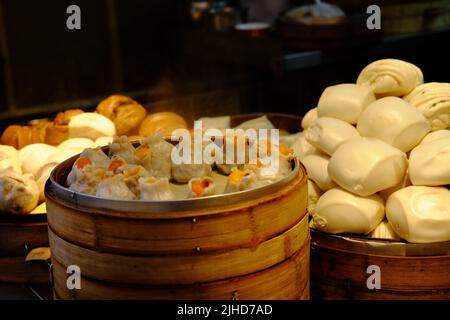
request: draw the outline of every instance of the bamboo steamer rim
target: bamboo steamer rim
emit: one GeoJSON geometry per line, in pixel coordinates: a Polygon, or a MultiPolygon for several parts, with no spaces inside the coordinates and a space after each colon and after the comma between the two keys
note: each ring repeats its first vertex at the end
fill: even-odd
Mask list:
{"type": "Polygon", "coordinates": [[[110,216],[122,216],[125,212],[127,217],[146,218],[161,219],[197,217],[203,215],[219,214],[232,208],[238,210],[245,207],[249,201],[268,201],[287,192],[298,183],[306,183],[307,176],[306,170],[297,158],[294,158],[294,167],[290,174],[283,178],[269,185],[249,190],[226,194],[222,194],[199,198],[163,201],[121,200],[104,199],[89,195],[76,192],[71,190],[63,185],[63,184],[73,164],[79,155],[76,155],[58,165],[52,172],[46,183],[45,190],[46,198],[50,197],[55,200],[66,206],[74,207],[79,210],[93,212],[110,216]],[[214,213],[207,210],[214,208],[214,213]]]}
{"type": "Polygon", "coordinates": [[[441,257],[450,258],[450,241],[431,243],[410,243],[392,240],[366,238],[362,236],[360,237],[353,235],[340,235],[330,234],[313,229],[311,229],[311,244],[313,248],[318,250],[322,248],[345,252],[349,252],[368,255],[403,258],[414,257],[432,258],[441,257]]]}

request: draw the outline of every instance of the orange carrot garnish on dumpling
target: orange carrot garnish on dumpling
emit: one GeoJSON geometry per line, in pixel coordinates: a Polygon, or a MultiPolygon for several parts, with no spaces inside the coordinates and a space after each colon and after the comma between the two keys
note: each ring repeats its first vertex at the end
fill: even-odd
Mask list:
{"type": "Polygon", "coordinates": [[[125,164],[125,161],[121,159],[116,159],[111,162],[108,168],[108,170],[114,172],[120,167],[125,164]]]}
{"type": "Polygon", "coordinates": [[[197,197],[201,196],[206,188],[209,187],[209,181],[205,179],[206,180],[200,180],[192,181],[191,185],[192,191],[193,192],[194,192],[197,197]]]}
{"type": "Polygon", "coordinates": [[[87,165],[93,163],[88,159],[83,157],[79,157],[76,161],[75,164],[78,169],[82,169],[83,168],[87,165]]]}
{"type": "Polygon", "coordinates": [[[142,160],[143,159],[148,155],[151,154],[151,150],[148,146],[142,145],[135,150],[135,155],[138,159],[142,160]]]}

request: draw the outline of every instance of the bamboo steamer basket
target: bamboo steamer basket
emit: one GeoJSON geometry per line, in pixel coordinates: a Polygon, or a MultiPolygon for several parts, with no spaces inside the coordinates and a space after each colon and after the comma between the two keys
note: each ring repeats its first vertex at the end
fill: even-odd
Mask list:
{"type": "Polygon", "coordinates": [[[9,283],[49,283],[49,268],[45,261],[26,261],[27,256],[33,249],[41,247],[48,247],[48,240],[46,216],[41,214],[29,215],[14,215],[6,214],[0,214],[0,282],[9,283]]]}
{"type": "Polygon", "coordinates": [[[307,179],[305,170],[297,160],[293,172],[287,177],[266,187],[225,195],[219,195],[197,199],[152,202],[148,201],[122,201],[101,199],[76,193],[64,187],[64,182],[76,158],[72,157],[55,168],[46,186],[47,211],[50,245],[52,252],[54,291],[55,298],[68,299],[309,299],[309,237],[308,217],[306,213],[307,193],[307,179]],[[81,290],[67,290],[67,268],[71,265],[78,265],[81,271],[81,290]]]}
{"type": "MultiPolygon", "coordinates": [[[[48,265],[45,260],[41,261],[36,260],[26,261],[26,257],[33,249],[43,247],[48,247],[49,243],[47,227],[47,214],[25,214],[15,215],[0,212],[0,282],[17,283],[49,283],[48,265]]],[[[276,127],[289,132],[297,132],[300,127],[301,118],[297,116],[287,114],[271,113],[255,113],[253,114],[244,114],[231,116],[231,125],[235,126],[245,121],[266,115],[276,127]]],[[[146,235],[146,229],[139,230],[146,235]]],[[[185,241],[180,238],[179,242],[185,241]]],[[[81,232],[80,236],[84,236],[81,232]]]]}
{"type": "Polygon", "coordinates": [[[311,297],[315,299],[337,300],[344,299],[370,299],[385,300],[399,299],[403,300],[412,299],[450,299],[450,242],[427,244],[418,244],[326,234],[315,230],[311,230],[311,297]],[[371,273],[367,273],[367,268],[372,265],[380,266],[381,289],[368,290],[366,283],[371,273]]]}

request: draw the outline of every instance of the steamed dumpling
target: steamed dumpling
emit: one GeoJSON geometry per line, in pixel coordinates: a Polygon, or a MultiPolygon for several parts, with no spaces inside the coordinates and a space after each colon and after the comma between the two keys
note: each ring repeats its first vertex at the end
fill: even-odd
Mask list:
{"type": "Polygon", "coordinates": [[[106,175],[106,171],[102,168],[96,167],[91,160],[83,157],[79,157],[74,163],[72,169],[67,178],[67,184],[71,190],[82,193],[90,194],[91,195],[95,195],[97,191],[97,186],[105,179],[106,175]]]}
{"type": "Polygon", "coordinates": [[[134,164],[135,162],[135,149],[129,140],[127,136],[123,136],[119,137],[114,137],[113,142],[110,144],[109,149],[109,157],[116,156],[117,156],[123,159],[128,163],[130,164],[134,164]]]}
{"type": "Polygon", "coordinates": [[[165,177],[170,179],[171,175],[172,167],[171,153],[173,148],[172,144],[171,144],[164,140],[161,136],[156,135],[154,136],[150,136],[146,138],[141,141],[141,146],[136,149],[134,154],[136,163],[141,165],[148,171],[151,176],[158,177],[165,177]]]}
{"type": "Polygon", "coordinates": [[[188,185],[189,189],[189,197],[201,197],[213,195],[215,194],[215,184],[213,179],[209,177],[204,177],[202,178],[194,178],[190,180],[189,181],[188,185]]]}
{"type": "Polygon", "coordinates": [[[227,184],[225,188],[225,193],[237,192],[251,189],[257,187],[257,178],[254,172],[248,171],[244,171],[236,169],[229,175],[228,179],[227,184]]]}
{"type": "Polygon", "coordinates": [[[151,177],[145,178],[143,177],[138,180],[139,188],[139,199],[149,201],[162,201],[171,200],[175,198],[175,196],[170,187],[169,181],[167,177],[163,178],[159,178],[151,177]]]}
{"type": "Polygon", "coordinates": [[[409,93],[418,86],[423,83],[423,74],[419,68],[412,64],[401,60],[393,59],[383,59],[371,63],[364,68],[359,75],[357,80],[357,84],[372,89],[375,94],[382,96],[402,96],[409,93]]]}
{"type": "Polygon", "coordinates": [[[136,200],[137,198],[135,194],[129,189],[124,180],[122,174],[117,174],[117,175],[104,179],[98,184],[95,196],[102,198],[117,200],[136,200]]]}

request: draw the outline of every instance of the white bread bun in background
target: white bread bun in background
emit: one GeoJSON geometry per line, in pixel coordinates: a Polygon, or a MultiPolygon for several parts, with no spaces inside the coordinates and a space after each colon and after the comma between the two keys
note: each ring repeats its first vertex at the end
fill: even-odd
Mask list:
{"type": "Polygon", "coordinates": [[[95,140],[94,145],[97,147],[102,147],[108,145],[113,142],[113,137],[100,137],[95,140]]]}
{"type": "Polygon", "coordinates": [[[73,148],[78,149],[83,148],[81,149],[90,148],[94,148],[96,147],[94,142],[90,139],[86,138],[71,138],[59,144],[57,147],[58,150],[61,150],[73,148]]]}
{"type": "Polygon", "coordinates": [[[386,204],[386,211],[387,217],[395,232],[402,238],[409,242],[422,243],[427,243],[445,241],[450,241],[450,207],[449,203],[450,195],[450,190],[440,187],[413,186],[409,186],[394,193],[390,196],[386,204]]]}
{"type": "Polygon", "coordinates": [[[324,90],[319,100],[317,110],[318,117],[331,117],[343,120],[351,124],[356,124],[363,110],[370,104],[376,100],[376,98],[372,90],[369,88],[353,84],[344,83],[328,87],[324,90]]]}
{"type": "Polygon", "coordinates": [[[306,156],[302,161],[302,162],[305,167],[307,171],[308,177],[316,183],[319,188],[323,191],[329,190],[330,189],[336,187],[336,184],[330,177],[327,169],[330,158],[324,154],[319,153],[315,154],[311,154],[306,156]]]}
{"type": "Polygon", "coordinates": [[[345,143],[336,150],[329,161],[328,170],[329,175],[338,185],[347,190],[361,196],[368,196],[396,185],[402,181],[407,167],[407,159],[404,153],[379,139],[369,138],[360,138],[345,143]]]}
{"type": "Polygon", "coordinates": [[[313,108],[308,111],[302,119],[301,123],[301,127],[305,130],[309,128],[309,127],[318,117],[318,112],[317,108],[313,108]]]}
{"type": "Polygon", "coordinates": [[[415,107],[430,121],[432,131],[448,128],[450,128],[450,83],[442,83],[433,82],[424,84],[417,87],[410,93],[403,98],[415,107]]]}
{"type": "Polygon", "coordinates": [[[360,135],[354,127],[345,121],[328,117],[322,117],[314,121],[305,132],[305,137],[308,142],[323,152],[331,156],[340,145],[350,140],[360,138],[360,135]]]}
{"type": "Polygon", "coordinates": [[[372,62],[362,70],[357,79],[357,84],[363,86],[370,88],[376,95],[383,96],[402,96],[409,93],[418,86],[423,83],[423,75],[420,69],[416,66],[408,62],[396,59],[383,59],[372,62]]]}
{"type": "Polygon", "coordinates": [[[423,143],[422,143],[411,151],[409,159],[409,172],[411,181],[413,185],[419,185],[436,186],[450,184],[450,137],[445,137],[443,138],[423,143]]]}
{"type": "Polygon", "coordinates": [[[6,169],[10,167],[11,168],[18,173],[22,173],[20,162],[20,158],[18,150],[11,146],[7,145],[0,145],[0,170],[6,169]]]}
{"type": "Polygon", "coordinates": [[[31,173],[36,178],[39,170],[47,163],[47,159],[54,154],[57,150],[57,148],[47,144],[38,143],[34,144],[31,144],[24,147],[19,151],[19,157],[22,170],[25,173],[31,173]]]}
{"type": "Polygon", "coordinates": [[[384,206],[384,200],[379,196],[375,194],[368,197],[362,197],[351,193],[340,188],[333,188],[324,193],[317,202],[313,215],[313,221],[312,226],[316,229],[330,233],[344,233],[367,234],[376,228],[383,219],[385,215],[384,206]]]}
{"type": "Polygon", "coordinates": [[[69,123],[69,138],[88,138],[94,140],[100,137],[107,136],[114,136],[116,133],[116,129],[114,124],[111,120],[104,116],[100,114],[91,112],[86,112],[73,116],[69,123]]]}
{"type": "Polygon", "coordinates": [[[407,102],[397,97],[386,97],[378,100],[369,105],[362,113],[357,125],[357,128],[361,136],[378,138],[405,152],[407,152],[417,145],[430,130],[430,125],[427,119],[414,107],[407,102]]]}

